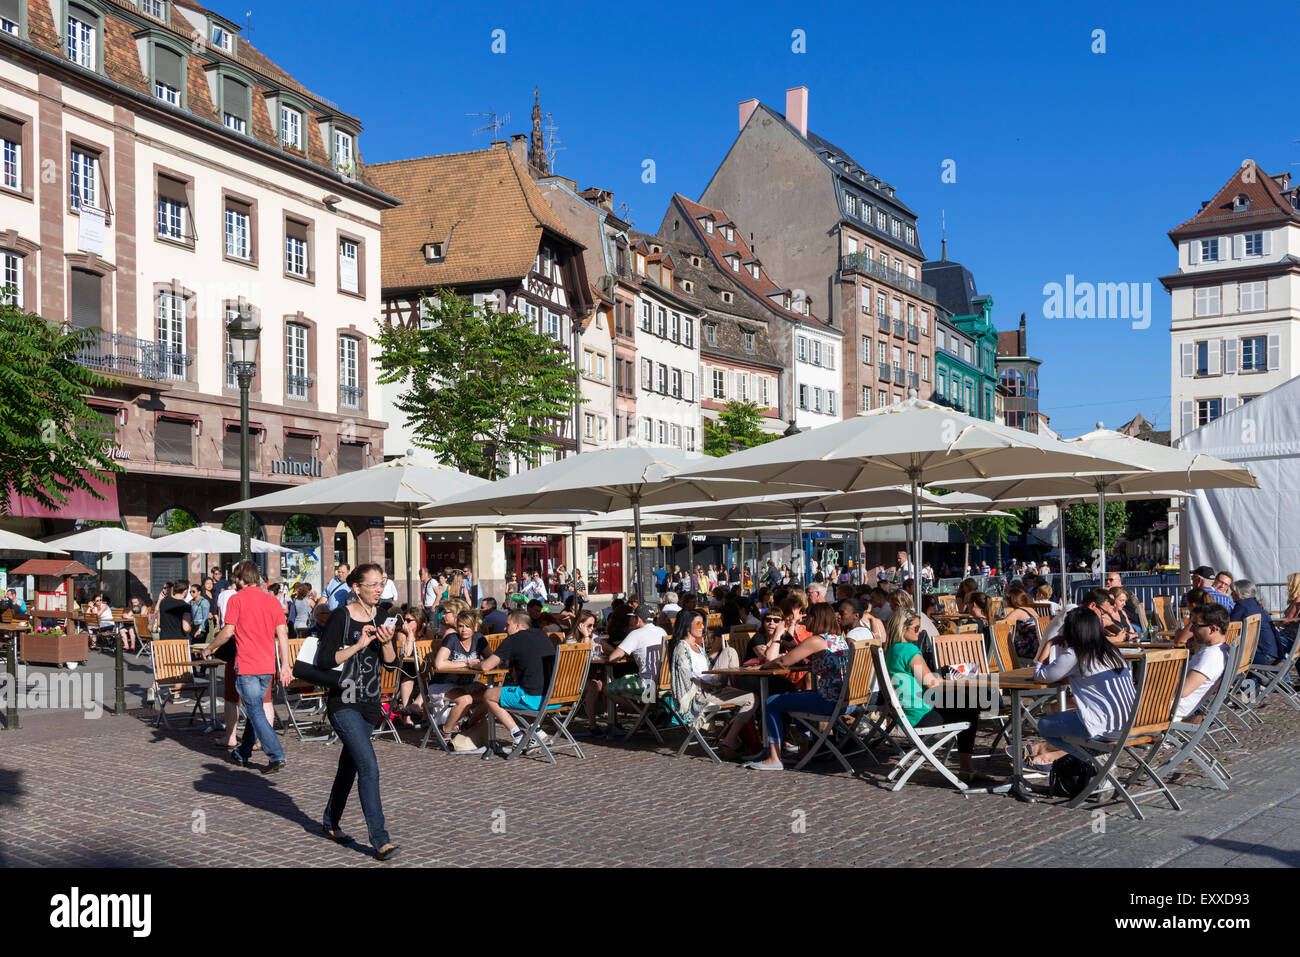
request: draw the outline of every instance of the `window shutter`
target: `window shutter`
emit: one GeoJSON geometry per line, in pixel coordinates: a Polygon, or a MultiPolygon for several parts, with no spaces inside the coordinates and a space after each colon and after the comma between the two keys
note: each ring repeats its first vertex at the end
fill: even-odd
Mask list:
{"type": "Polygon", "coordinates": [[[1220,261],[1228,260],[1231,256],[1232,242],[1232,237],[1228,236],[1222,236],[1218,238],[1218,253],[1220,261]]]}
{"type": "Polygon", "coordinates": [[[248,102],[249,98],[248,87],[239,81],[231,77],[222,77],[222,105],[224,112],[229,113],[244,120],[247,126],[249,120],[248,102]]]}
{"type": "Polygon", "coordinates": [[[1235,374],[1238,370],[1238,340],[1235,338],[1229,338],[1225,340],[1225,345],[1224,374],[1235,374]]]}
{"type": "Polygon", "coordinates": [[[1245,255],[1245,238],[1244,234],[1239,234],[1232,237],[1232,259],[1242,259],[1245,255]]]}
{"type": "Polygon", "coordinates": [[[1273,333],[1268,335],[1267,350],[1267,371],[1277,371],[1280,367],[1280,334],[1273,333]]]}
{"type": "Polygon", "coordinates": [[[694,401],[695,397],[695,374],[692,372],[683,372],[683,397],[689,401],[694,401]]]}
{"type": "Polygon", "coordinates": [[[181,80],[181,57],[169,48],[156,45],[154,49],[155,79],[177,90],[184,90],[181,80]]]}
{"type": "Polygon", "coordinates": [[[101,280],[99,276],[82,270],[75,269],[71,271],[70,292],[70,319],[73,326],[80,329],[99,327],[102,323],[101,280]]]}
{"type": "Polygon", "coordinates": [[[641,385],[643,389],[648,391],[651,387],[651,364],[649,359],[642,358],[641,363],[641,385]]]}
{"type": "Polygon", "coordinates": [[[1225,396],[1223,404],[1223,410],[1225,414],[1234,410],[1238,406],[1239,401],[1237,396],[1225,396]]]}
{"type": "Polygon", "coordinates": [[[1181,377],[1192,377],[1194,374],[1194,343],[1182,343],[1180,348],[1181,350],[1181,377]]]}
{"type": "Polygon", "coordinates": [[[1200,252],[1201,248],[1199,239],[1192,239],[1189,243],[1189,256],[1188,258],[1189,264],[1200,264],[1200,252]]]}
{"type": "Polygon", "coordinates": [[[1194,403],[1188,399],[1181,402],[1181,433],[1184,434],[1190,433],[1195,427],[1195,418],[1194,403]]]}
{"type": "Polygon", "coordinates": [[[1262,234],[1262,255],[1267,256],[1271,254],[1271,232],[1268,230],[1264,230],[1262,234]]]}
{"type": "Polygon", "coordinates": [[[1223,340],[1219,339],[1209,340],[1207,351],[1207,375],[1213,376],[1221,374],[1221,369],[1222,347],[1223,340]]]}

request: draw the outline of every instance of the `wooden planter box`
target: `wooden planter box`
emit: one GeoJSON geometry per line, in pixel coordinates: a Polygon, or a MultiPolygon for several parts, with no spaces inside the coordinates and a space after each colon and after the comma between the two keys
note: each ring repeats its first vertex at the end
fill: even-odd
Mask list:
{"type": "Polygon", "coordinates": [[[20,659],[27,663],[60,664],[67,662],[87,662],[89,655],[88,635],[83,633],[71,635],[57,634],[25,634],[19,637],[20,659]]]}

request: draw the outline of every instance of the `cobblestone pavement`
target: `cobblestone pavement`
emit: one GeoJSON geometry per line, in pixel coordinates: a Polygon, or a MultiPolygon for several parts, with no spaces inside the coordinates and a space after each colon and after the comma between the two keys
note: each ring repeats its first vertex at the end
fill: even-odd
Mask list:
{"type": "MultiPolygon", "coordinates": [[[[1268,724],[1223,757],[1236,777],[1225,795],[1190,774],[1176,791],[1186,810],[1179,814],[1149,801],[1146,822],[1135,822],[1121,806],[1109,805],[1105,816],[1046,803],[1024,805],[1004,796],[962,796],[921,772],[898,794],[885,789],[881,771],[868,767],[859,778],[836,771],[760,774],[691,755],[677,760],[668,749],[585,741],[586,761],[562,754],[554,768],[533,757],[509,761],[420,751],[411,742],[376,741],[388,829],[403,849],[402,865],[891,865],[895,866],[1295,864],[1298,842],[1281,835],[1300,815],[1300,716],[1281,701],[1263,708],[1268,724]]],[[[343,825],[359,842],[347,848],[319,837],[318,823],[338,758],[339,746],[286,740],[288,768],[272,777],[233,767],[209,734],[156,731],[150,710],[86,720],[78,712],[25,712],[20,730],[0,732],[0,866],[376,865],[365,842],[365,825],[354,791],[343,825]]],[[[993,758],[989,771],[1006,772],[1006,758],[993,758]]]]}

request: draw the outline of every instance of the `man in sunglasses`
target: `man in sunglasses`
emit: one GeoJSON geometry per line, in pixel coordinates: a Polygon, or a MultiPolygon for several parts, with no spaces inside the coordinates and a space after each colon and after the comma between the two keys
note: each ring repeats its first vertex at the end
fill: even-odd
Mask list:
{"type": "Polygon", "coordinates": [[[1115,599],[1103,589],[1092,589],[1083,597],[1082,606],[1094,612],[1101,620],[1104,634],[1112,644],[1118,644],[1135,639],[1137,635],[1131,635],[1128,629],[1117,621],[1115,599]]]}

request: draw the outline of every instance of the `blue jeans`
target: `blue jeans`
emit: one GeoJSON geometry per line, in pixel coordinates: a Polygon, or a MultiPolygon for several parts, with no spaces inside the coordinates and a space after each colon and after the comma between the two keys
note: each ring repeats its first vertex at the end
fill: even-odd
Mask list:
{"type": "Polygon", "coordinates": [[[1062,738],[1066,735],[1077,738],[1086,738],[1090,737],[1077,710],[1068,710],[1044,715],[1038,719],[1038,732],[1049,745],[1058,750],[1062,750],[1091,764],[1091,756],[1083,749],[1065,742],[1062,738]]]}
{"type": "Polygon", "coordinates": [[[371,843],[378,850],[390,841],[386,830],[379,789],[379,771],[371,739],[372,726],[356,708],[344,708],[329,715],[330,724],[339,737],[342,745],[337,772],[324,813],[323,824],[332,830],[337,829],[355,780],[371,843]]]}
{"type": "Polygon", "coordinates": [[[812,713],[830,715],[835,707],[835,702],[828,701],[815,691],[807,691],[774,695],[768,698],[766,704],[767,730],[769,743],[780,741],[784,716],[786,712],[812,713]]]}
{"type": "Polygon", "coordinates": [[[285,754],[273,729],[266,719],[262,704],[273,676],[269,675],[237,675],[236,688],[240,698],[240,705],[245,715],[245,730],[238,749],[240,756],[246,761],[251,758],[254,740],[260,742],[269,761],[285,761],[285,754]]]}

